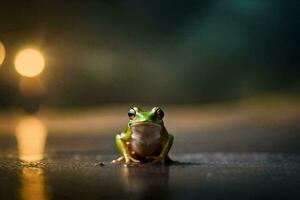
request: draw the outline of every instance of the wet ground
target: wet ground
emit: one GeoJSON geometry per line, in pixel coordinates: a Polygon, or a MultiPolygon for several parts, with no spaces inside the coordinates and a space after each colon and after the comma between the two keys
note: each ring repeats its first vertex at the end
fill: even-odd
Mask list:
{"type": "Polygon", "coordinates": [[[245,154],[215,153],[192,154],[173,156],[175,160],[187,160],[185,162],[168,166],[152,165],[125,166],[108,164],[114,156],[110,155],[104,156],[86,152],[87,153],[73,155],[69,153],[61,154],[41,162],[29,164],[17,161],[13,158],[1,158],[0,167],[0,195],[1,199],[300,199],[300,156],[288,154],[254,153],[245,154]]]}
{"type": "MultiPolygon", "coordinates": [[[[300,199],[300,155],[291,153],[280,153],[246,152],[234,153],[230,152],[216,153],[202,153],[196,152],[197,147],[184,148],[184,142],[199,139],[195,134],[189,134],[188,138],[178,136],[179,141],[175,143],[171,156],[177,163],[166,166],[148,164],[133,166],[114,165],[109,162],[118,155],[112,143],[112,138],[107,136],[87,138],[79,142],[79,138],[71,140],[63,145],[65,137],[49,138],[49,142],[44,159],[36,162],[30,162],[20,161],[15,151],[9,147],[14,141],[7,144],[5,153],[0,156],[0,199],[23,199],[28,200],[35,199],[39,200],[52,199],[300,199]],[[75,148],[77,141],[81,144],[80,148],[75,148]],[[97,148],[96,143],[102,144],[102,148],[97,148]]],[[[11,140],[6,137],[6,141],[11,140]]]]}
{"type": "MultiPolygon", "coordinates": [[[[118,156],[114,143],[114,131],[106,132],[91,129],[91,131],[76,130],[79,126],[74,125],[73,131],[59,130],[57,124],[51,124],[45,117],[27,116],[20,118],[17,123],[12,123],[13,129],[4,129],[6,125],[2,123],[2,131],[0,135],[0,199],[46,200],[51,199],[210,199],[300,199],[300,125],[298,112],[289,118],[267,118],[263,120],[240,114],[228,121],[230,114],[225,115],[227,121],[215,120],[206,123],[198,127],[191,127],[188,121],[172,124],[172,119],[166,122],[175,137],[174,145],[171,151],[171,158],[179,162],[168,166],[147,164],[132,166],[114,165],[109,162],[118,156]]],[[[96,127],[105,126],[101,122],[96,127]]],[[[119,120],[113,120],[113,124],[119,120]]],[[[199,119],[198,115],[194,118],[199,119]]]]}

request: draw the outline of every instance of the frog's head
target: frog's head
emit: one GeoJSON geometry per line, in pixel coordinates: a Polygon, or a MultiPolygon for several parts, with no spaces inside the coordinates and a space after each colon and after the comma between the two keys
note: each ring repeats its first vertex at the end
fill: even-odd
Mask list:
{"type": "Polygon", "coordinates": [[[129,109],[128,114],[129,120],[130,118],[128,125],[131,126],[138,124],[142,124],[147,123],[155,124],[161,126],[163,126],[163,121],[164,113],[160,107],[156,107],[152,108],[149,112],[145,112],[140,109],[141,108],[135,107],[133,107],[129,109]]]}

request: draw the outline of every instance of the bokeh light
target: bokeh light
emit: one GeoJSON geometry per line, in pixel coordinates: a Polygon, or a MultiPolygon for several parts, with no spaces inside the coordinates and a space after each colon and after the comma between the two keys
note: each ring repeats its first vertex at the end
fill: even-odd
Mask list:
{"type": "Polygon", "coordinates": [[[18,73],[23,76],[28,77],[34,77],[40,74],[41,74],[44,69],[45,65],[45,61],[43,56],[42,53],[37,50],[33,49],[25,49],[18,53],[18,54],[15,60],[15,68],[18,73]]]}
{"type": "Polygon", "coordinates": [[[44,158],[44,150],[46,141],[47,133],[47,129],[43,122],[38,118],[33,116],[29,116],[23,118],[17,123],[15,131],[18,146],[19,156],[20,160],[29,162],[33,162],[41,160],[44,158]]]}
{"type": "Polygon", "coordinates": [[[5,58],[6,53],[4,44],[0,41],[0,67],[3,63],[5,58]]]}

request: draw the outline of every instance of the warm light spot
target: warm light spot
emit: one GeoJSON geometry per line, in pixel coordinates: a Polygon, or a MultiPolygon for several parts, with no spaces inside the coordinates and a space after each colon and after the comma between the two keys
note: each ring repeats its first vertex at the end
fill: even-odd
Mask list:
{"type": "Polygon", "coordinates": [[[33,200],[31,199],[38,200],[46,200],[47,198],[47,191],[45,187],[45,180],[43,172],[43,169],[39,168],[23,168],[21,172],[21,179],[20,184],[21,182],[20,189],[20,193],[21,199],[26,200],[33,200]]]}
{"type": "Polygon", "coordinates": [[[0,66],[3,64],[5,57],[6,54],[4,45],[0,40],[0,66]]]}
{"type": "Polygon", "coordinates": [[[15,68],[18,73],[23,76],[28,77],[33,77],[39,75],[44,70],[45,62],[43,55],[38,51],[34,49],[25,49],[18,53],[18,54],[15,60],[15,68]]]}
{"type": "Polygon", "coordinates": [[[36,117],[30,116],[31,117],[27,117],[23,118],[17,123],[15,131],[18,147],[19,154],[19,158],[24,161],[32,162],[42,160],[44,156],[44,151],[47,134],[47,129],[45,125],[43,124],[41,120],[36,117]]]}

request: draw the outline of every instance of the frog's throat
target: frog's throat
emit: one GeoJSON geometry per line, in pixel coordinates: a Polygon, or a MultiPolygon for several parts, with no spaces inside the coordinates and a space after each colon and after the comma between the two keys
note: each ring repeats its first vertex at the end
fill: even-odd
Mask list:
{"type": "Polygon", "coordinates": [[[132,132],[132,136],[133,138],[137,138],[144,137],[148,139],[148,137],[153,138],[159,137],[161,135],[162,127],[161,125],[152,122],[146,121],[142,121],[144,122],[137,122],[130,125],[131,130],[132,132]]]}

